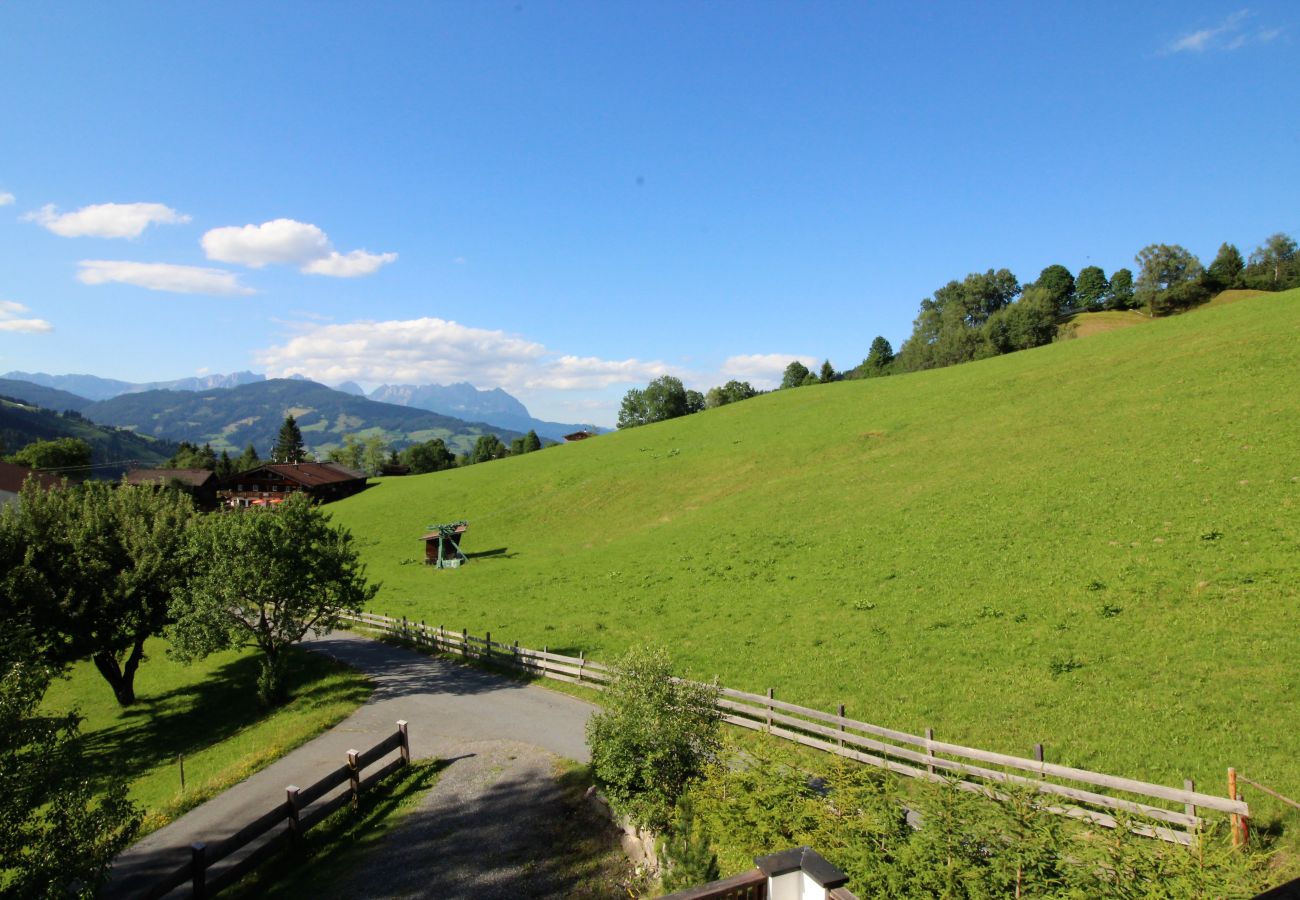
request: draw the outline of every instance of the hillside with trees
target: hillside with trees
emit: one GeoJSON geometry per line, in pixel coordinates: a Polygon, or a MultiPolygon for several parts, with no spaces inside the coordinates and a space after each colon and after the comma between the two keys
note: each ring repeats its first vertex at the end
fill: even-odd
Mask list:
{"type": "MultiPolygon", "coordinates": [[[[1300,580],[1297,521],[1300,397],[1291,386],[1300,367],[1300,291],[1292,289],[1151,321],[1146,325],[937,370],[800,386],[498,463],[395,480],[331,506],[331,515],[355,534],[368,569],[383,586],[372,609],[535,646],[565,647],[608,662],[647,639],[671,648],[682,673],[825,710],[845,703],[852,717],[916,734],[930,726],[942,740],[1024,756],[1041,742],[1052,761],[1171,784],[1219,785],[1229,764],[1287,796],[1300,796],[1300,774],[1275,724],[1296,718],[1290,671],[1300,651],[1294,587],[1300,580]],[[432,508],[472,522],[466,552],[507,548],[447,574],[409,563],[432,508]]],[[[1255,815],[1294,832],[1300,821],[1253,793],[1255,815]]]]}
{"type": "Polygon", "coordinates": [[[93,465],[96,477],[115,478],[131,467],[160,465],[177,451],[176,445],[169,441],[147,438],[126,430],[98,425],[74,410],[59,412],[41,408],[16,399],[0,396],[0,456],[25,465],[50,468],[74,466],[80,469],[93,465]]]}
{"type": "Polygon", "coordinates": [[[275,379],[228,388],[203,391],[150,391],[126,394],[88,405],[83,412],[90,418],[133,430],[140,434],[210,445],[214,451],[235,454],[252,445],[263,455],[269,454],[287,414],[295,417],[307,450],[322,458],[332,449],[343,445],[345,435],[377,436],[394,449],[438,438],[456,453],[470,453],[479,437],[490,433],[507,442],[523,435],[481,423],[471,423],[431,412],[369,400],[313,382],[295,379],[275,379]]]}

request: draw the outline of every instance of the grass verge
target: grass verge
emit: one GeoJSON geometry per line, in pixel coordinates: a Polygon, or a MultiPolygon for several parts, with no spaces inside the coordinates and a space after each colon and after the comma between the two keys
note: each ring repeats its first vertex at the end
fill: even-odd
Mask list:
{"type": "Polygon", "coordinates": [[[142,833],[148,833],[254,773],[343,719],[370,696],[371,686],[362,675],[322,655],[294,649],[288,662],[289,703],[269,711],[256,700],[257,653],[247,650],[223,652],[186,667],[166,657],[166,642],[153,638],[146,647],[149,658],[136,677],[137,703],[129,708],[118,707],[109,688],[90,663],[78,663],[48,690],[43,706],[50,711],[75,709],[84,717],[81,732],[93,776],[122,775],[129,781],[131,798],[146,811],[142,833]],[[181,789],[180,760],[184,759],[185,789],[181,789]]]}

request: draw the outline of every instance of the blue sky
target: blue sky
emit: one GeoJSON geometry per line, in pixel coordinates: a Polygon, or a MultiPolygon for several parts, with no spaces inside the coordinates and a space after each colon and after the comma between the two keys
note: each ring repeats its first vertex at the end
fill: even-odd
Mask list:
{"type": "Polygon", "coordinates": [[[524,3],[0,4],[0,371],[90,372],[139,382],[242,369],[372,384],[462,381],[510,390],[542,418],[612,424],[622,392],[667,371],[702,390],[736,376],[766,387],[792,357],[855,366],[878,333],[897,346],[908,336],[919,301],[948,280],[1003,265],[1028,282],[1046,265],[1127,267],[1146,243],[1181,243],[1208,262],[1224,240],[1248,252],[1277,230],[1300,236],[1300,124],[1292,109],[1300,82],[1300,8],[1293,3],[905,3],[524,3]]]}

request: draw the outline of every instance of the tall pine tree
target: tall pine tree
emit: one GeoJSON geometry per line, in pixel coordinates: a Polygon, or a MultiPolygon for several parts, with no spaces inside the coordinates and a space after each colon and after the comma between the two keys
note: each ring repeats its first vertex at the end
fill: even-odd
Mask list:
{"type": "Polygon", "coordinates": [[[293,415],[288,414],[280,430],[276,445],[272,452],[272,460],[277,463],[300,463],[305,459],[306,453],[301,432],[293,415]]]}

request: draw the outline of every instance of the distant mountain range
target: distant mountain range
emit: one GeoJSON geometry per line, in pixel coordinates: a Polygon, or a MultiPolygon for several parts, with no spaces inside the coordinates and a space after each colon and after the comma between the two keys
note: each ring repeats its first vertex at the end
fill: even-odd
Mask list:
{"type": "MultiPolygon", "coordinates": [[[[561,442],[565,434],[581,430],[601,432],[606,430],[587,423],[559,423],[534,418],[520,401],[501,389],[479,389],[468,383],[445,385],[383,385],[367,394],[356,382],[347,382],[334,389],[338,392],[379,402],[422,410],[474,423],[487,423],[498,428],[522,433],[532,429],[542,438],[561,442]]],[[[56,375],[10,371],[0,378],[0,393],[18,397],[47,408],[83,410],[91,401],[106,401],[126,395],[158,391],[206,392],[215,389],[229,389],[268,382],[264,375],[245,371],[225,375],[217,374],[158,382],[134,383],[84,374],[56,375]],[[29,384],[27,397],[12,387],[15,382],[29,384]],[[50,389],[56,393],[35,395],[34,388],[50,389]]],[[[299,378],[281,379],[303,384],[318,384],[299,378]]]]}

